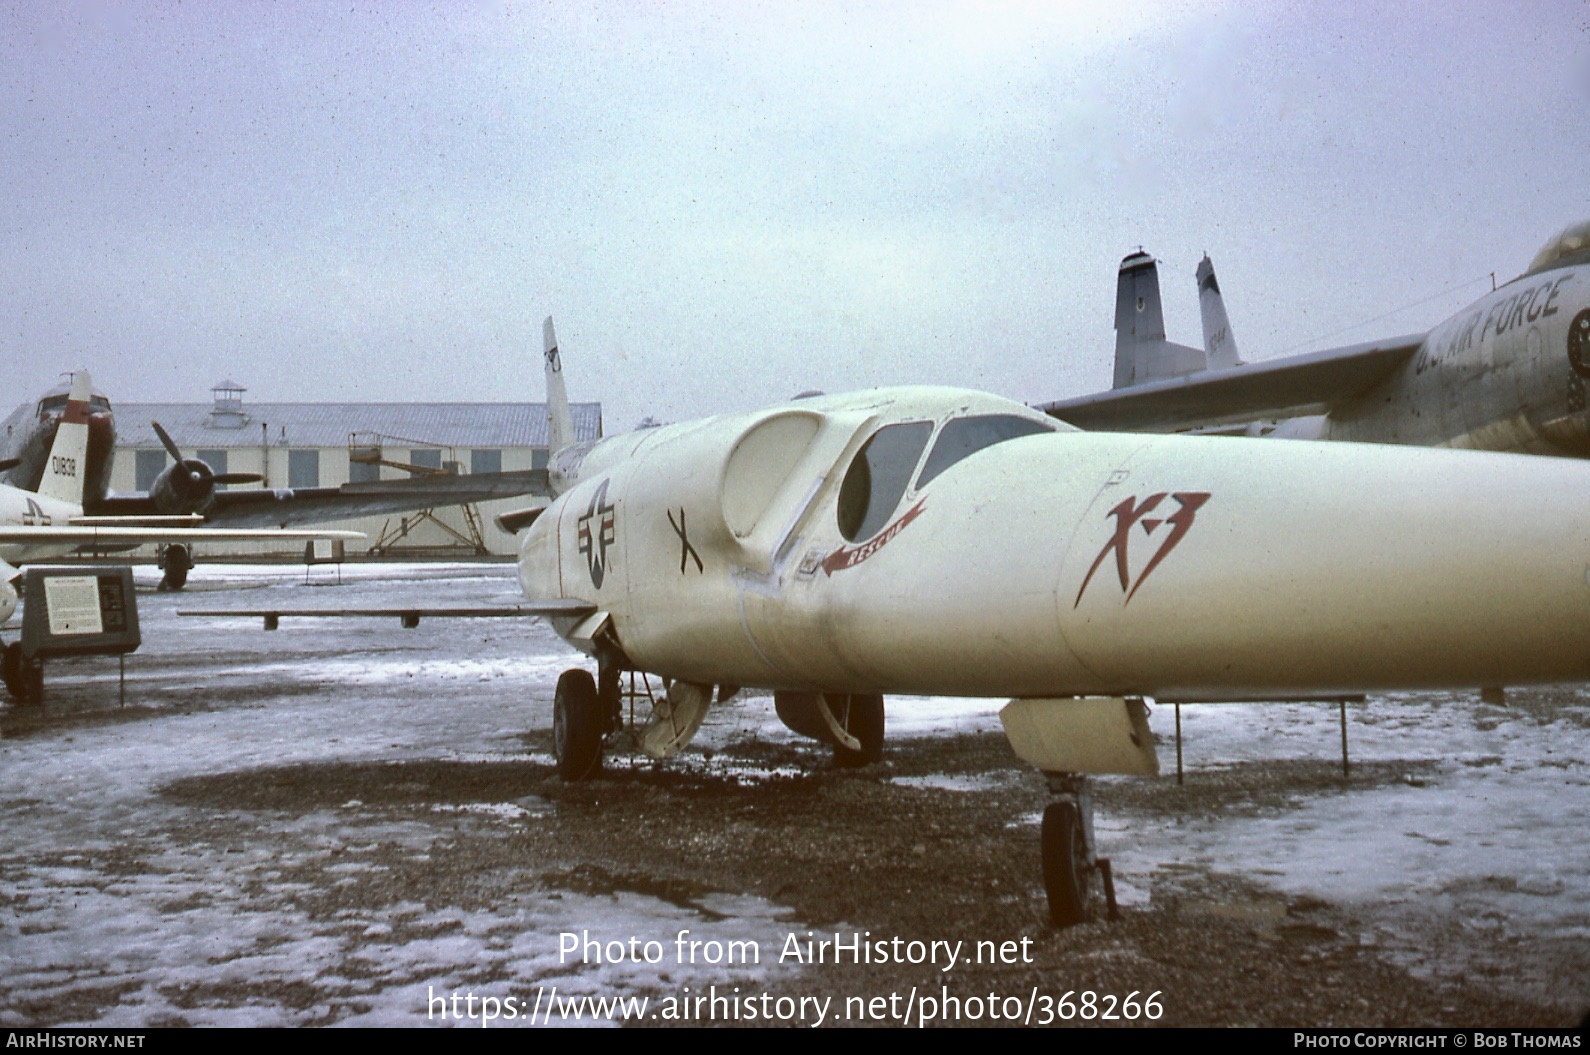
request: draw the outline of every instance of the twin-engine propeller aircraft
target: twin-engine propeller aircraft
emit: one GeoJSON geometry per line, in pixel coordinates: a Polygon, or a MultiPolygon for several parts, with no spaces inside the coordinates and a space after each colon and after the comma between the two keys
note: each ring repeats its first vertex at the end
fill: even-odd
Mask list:
{"type": "Polygon", "coordinates": [[[1086,429],[1148,432],[1245,430],[1285,438],[1343,440],[1581,456],[1590,456],[1590,414],[1586,393],[1590,378],[1590,220],[1571,226],[1547,242],[1524,273],[1425,333],[1242,365],[1219,339],[1230,334],[1212,270],[1198,269],[1206,339],[1205,352],[1165,341],[1154,260],[1139,251],[1126,257],[1120,266],[1116,315],[1117,345],[1113,391],[1051,402],[1041,408],[1063,421],[1086,429]]]}
{"type": "Polygon", "coordinates": [[[711,703],[751,686],[772,691],[778,715],[795,731],[833,745],[840,763],[873,762],[883,749],[885,693],[1011,698],[1001,715],[1016,753],[1047,773],[1058,798],[1043,814],[1043,868],[1052,918],[1063,925],[1085,919],[1097,867],[1087,774],[1158,772],[1144,701],[1330,698],[1377,689],[1449,688],[1587,679],[1590,662],[1590,462],[1405,447],[1083,432],[1021,404],[979,392],[915,386],[799,399],[780,406],[573,444],[559,353],[549,318],[545,353],[556,500],[522,516],[518,573],[530,613],[543,615],[569,644],[595,657],[598,675],[572,668],[559,677],[553,702],[556,767],[565,780],[588,779],[623,735],[623,675],[659,675],[668,687],[637,739],[648,754],[666,758],[689,743],[711,703]]]}
{"type": "MultiPolygon", "coordinates": [[[[82,503],[88,513],[104,517],[185,517],[215,528],[262,528],[315,523],[549,493],[545,469],[461,475],[439,474],[412,479],[353,482],[336,486],[284,489],[224,489],[220,486],[256,483],[263,479],[255,473],[217,473],[203,459],[185,455],[158,421],[150,425],[171,459],[144,494],[112,494],[108,491],[117,438],[113,410],[105,394],[91,390],[87,410],[88,448],[79,468],[83,478],[82,503]]],[[[69,402],[68,384],[52,389],[37,401],[31,421],[10,443],[0,468],[5,483],[25,491],[38,491],[44,478],[50,452],[69,402]]],[[[162,589],[182,589],[192,566],[192,544],[173,539],[164,552],[162,589]]]]}
{"type": "MultiPolygon", "coordinates": [[[[62,556],[84,548],[117,548],[151,542],[183,543],[259,539],[358,539],[364,535],[349,531],[282,531],[273,529],[227,530],[196,527],[199,517],[178,515],[134,517],[88,516],[83,511],[84,482],[90,461],[94,414],[88,372],[79,370],[73,377],[67,400],[52,432],[52,442],[45,459],[35,492],[0,483],[0,624],[10,619],[20,600],[16,585],[19,564],[62,556]]],[[[37,672],[22,669],[18,644],[6,645],[4,660],[7,686],[27,685],[37,672]]]]}

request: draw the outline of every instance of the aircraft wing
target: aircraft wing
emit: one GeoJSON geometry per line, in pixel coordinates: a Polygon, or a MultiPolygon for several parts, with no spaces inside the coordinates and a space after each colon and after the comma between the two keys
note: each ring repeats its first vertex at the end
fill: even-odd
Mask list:
{"type": "MultiPolygon", "coordinates": [[[[500,473],[426,476],[400,480],[345,483],[338,487],[286,489],[245,489],[217,491],[206,515],[206,524],[218,527],[283,527],[487,501],[525,495],[551,495],[547,471],[541,468],[500,473]]],[[[146,496],[111,496],[94,507],[94,512],[136,516],[154,511],[146,496]]]]}
{"type": "Polygon", "coordinates": [[[1368,390],[1406,362],[1421,347],[1426,335],[1422,333],[1217,370],[1038,405],[1050,415],[1078,427],[1094,431],[1167,432],[1321,413],[1368,390]]]}
{"type": "Polygon", "coordinates": [[[422,618],[468,618],[553,617],[576,618],[595,614],[597,605],[574,599],[551,599],[534,601],[511,607],[487,608],[483,607],[469,608],[305,609],[179,610],[177,614],[184,617],[235,618],[262,618],[266,630],[276,630],[282,617],[308,618],[397,617],[406,628],[416,628],[422,618]]]}
{"type": "Polygon", "coordinates": [[[165,528],[141,526],[107,526],[103,524],[0,526],[0,545],[22,545],[133,546],[147,543],[257,540],[360,539],[365,537],[362,532],[335,530],[221,529],[203,528],[165,528]]]}

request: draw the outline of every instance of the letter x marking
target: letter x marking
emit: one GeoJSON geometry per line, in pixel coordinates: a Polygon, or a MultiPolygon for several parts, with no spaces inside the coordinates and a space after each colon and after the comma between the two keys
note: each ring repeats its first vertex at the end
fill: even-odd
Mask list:
{"type": "Polygon", "coordinates": [[[688,539],[685,516],[685,511],[682,506],[679,515],[679,520],[675,522],[673,513],[670,508],[667,513],[670,524],[681,542],[680,573],[685,574],[687,566],[687,560],[693,560],[699,573],[704,573],[704,565],[698,553],[688,539]]]}

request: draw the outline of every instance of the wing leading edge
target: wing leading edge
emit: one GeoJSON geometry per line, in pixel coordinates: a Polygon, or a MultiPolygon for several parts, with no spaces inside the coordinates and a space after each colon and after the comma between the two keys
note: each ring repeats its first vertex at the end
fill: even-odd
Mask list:
{"type": "Polygon", "coordinates": [[[1169,432],[1262,420],[1322,413],[1367,391],[1409,360],[1427,336],[1422,333],[1226,369],[1205,371],[1186,377],[1154,382],[1038,405],[1048,414],[1080,428],[1097,431],[1169,432]]]}
{"type": "Polygon", "coordinates": [[[530,617],[576,619],[590,616],[598,610],[596,605],[576,599],[545,599],[510,607],[440,608],[407,608],[293,609],[179,610],[177,614],[184,617],[233,618],[262,618],[265,630],[277,630],[281,618],[329,618],[396,617],[406,629],[417,627],[422,618],[497,618],[530,617]]]}
{"type": "MultiPolygon", "coordinates": [[[[289,525],[315,523],[529,495],[550,495],[547,471],[542,468],[499,473],[425,477],[418,479],[346,483],[338,487],[269,490],[249,489],[218,491],[206,515],[206,524],[215,527],[285,527],[289,525]]],[[[95,511],[119,515],[137,515],[152,511],[152,504],[145,496],[112,496],[95,506],[95,511]]]]}

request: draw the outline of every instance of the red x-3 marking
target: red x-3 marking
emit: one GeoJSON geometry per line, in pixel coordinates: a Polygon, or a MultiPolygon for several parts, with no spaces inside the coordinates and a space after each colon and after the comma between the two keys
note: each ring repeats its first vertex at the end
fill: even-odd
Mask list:
{"type": "Polygon", "coordinates": [[[1210,493],[1200,492],[1160,493],[1148,496],[1139,503],[1135,496],[1125,499],[1107,513],[1116,519],[1115,531],[1096,557],[1082,583],[1073,606],[1077,608],[1094,574],[1113,550],[1120,587],[1126,595],[1123,606],[1129,602],[1150,574],[1180,542],[1193,525],[1197,512],[1211,497],[1210,493]],[[1170,528],[1134,583],[1130,578],[1128,551],[1131,527],[1141,524],[1145,535],[1152,536],[1164,525],[1170,528]],[[1178,502],[1178,508],[1168,516],[1148,517],[1168,496],[1178,502]]]}

